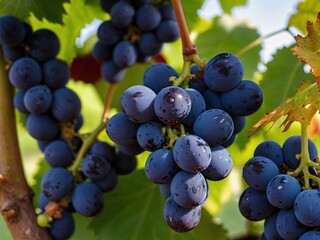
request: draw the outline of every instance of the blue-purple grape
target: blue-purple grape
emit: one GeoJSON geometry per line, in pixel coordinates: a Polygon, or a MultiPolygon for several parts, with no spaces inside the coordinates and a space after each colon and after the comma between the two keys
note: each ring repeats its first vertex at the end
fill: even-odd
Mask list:
{"type": "Polygon", "coordinates": [[[162,42],[173,42],[180,38],[180,33],[178,25],[176,21],[174,20],[165,20],[161,22],[155,30],[156,37],[162,42]]]}
{"type": "Polygon", "coordinates": [[[116,65],[120,68],[126,68],[131,66],[136,62],[137,58],[137,50],[136,48],[131,42],[127,40],[124,40],[116,44],[113,51],[113,60],[116,65]]]}
{"type": "Polygon", "coordinates": [[[117,187],[118,179],[118,175],[116,171],[113,167],[110,167],[110,168],[106,176],[101,179],[97,180],[92,180],[92,182],[96,184],[101,190],[101,191],[106,192],[110,192],[115,189],[116,185],[117,187]]]}
{"type": "Polygon", "coordinates": [[[149,32],[153,30],[160,24],[161,20],[161,15],[158,9],[155,7],[154,6],[145,4],[140,7],[139,8],[136,13],[135,17],[135,21],[136,25],[141,31],[145,32],[149,32]]]}
{"type": "Polygon", "coordinates": [[[99,180],[103,178],[107,175],[109,170],[111,166],[109,162],[101,156],[97,155],[88,154],[82,161],[82,171],[85,176],[93,180],[99,180]]]}
{"type": "Polygon", "coordinates": [[[22,22],[17,18],[14,16],[8,15],[6,16],[1,16],[0,19],[0,44],[4,45],[5,46],[13,46],[18,44],[22,42],[24,39],[26,35],[25,26],[24,28],[23,22],[22,22]]]}
{"type": "Polygon", "coordinates": [[[131,173],[136,169],[137,165],[137,160],[136,156],[129,156],[125,154],[121,151],[117,151],[116,155],[116,159],[112,166],[114,167],[118,175],[127,175],[131,173]]]}
{"type": "Polygon", "coordinates": [[[262,142],[255,148],[254,155],[255,156],[263,156],[268,158],[274,162],[279,168],[281,167],[284,161],[283,153],[282,151],[282,147],[276,142],[272,140],[267,140],[262,142]]]}
{"type": "Polygon", "coordinates": [[[119,1],[113,5],[110,11],[111,19],[112,22],[116,27],[121,28],[125,28],[129,26],[133,21],[135,14],[135,12],[134,7],[125,1],[119,1]]]}
{"type": "Polygon", "coordinates": [[[111,46],[115,44],[121,40],[124,33],[123,31],[112,24],[111,20],[109,20],[102,23],[101,23],[97,30],[97,35],[100,42],[108,46],[111,46]]]}
{"type": "Polygon", "coordinates": [[[70,76],[70,72],[69,67],[65,61],[58,59],[54,59],[47,61],[42,65],[43,79],[44,84],[51,88],[51,89],[55,89],[60,88],[65,86],[69,80],[70,76]]]}
{"type": "Polygon", "coordinates": [[[164,145],[166,139],[162,132],[163,125],[160,123],[155,121],[151,121],[151,122],[144,123],[140,125],[137,131],[137,140],[139,144],[144,150],[153,151],[154,151],[160,148],[164,145]]]}
{"type": "Polygon", "coordinates": [[[38,114],[46,112],[50,107],[52,103],[53,96],[51,90],[45,85],[38,85],[31,87],[27,90],[26,91],[24,95],[24,105],[26,109],[27,109],[29,113],[38,114]]]}
{"type": "Polygon", "coordinates": [[[62,213],[62,217],[60,218],[54,218],[52,222],[50,224],[49,232],[52,238],[56,240],[62,240],[67,239],[71,237],[75,230],[75,221],[72,214],[69,212],[65,210],[62,213]]]}
{"type": "Polygon", "coordinates": [[[25,90],[19,90],[15,92],[13,102],[15,108],[20,112],[25,114],[29,114],[29,112],[24,104],[24,100],[25,90]]]}
{"type": "Polygon", "coordinates": [[[143,34],[142,34],[138,43],[139,50],[146,56],[154,56],[160,54],[163,46],[163,43],[159,41],[156,37],[153,32],[147,32],[143,34]]]}
{"type": "Polygon", "coordinates": [[[312,230],[310,231],[308,231],[301,235],[299,239],[300,240],[318,240],[320,237],[320,231],[312,230]]]}
{"type": "Polygon", "coordinates": [[[276,224],[276,220],[278,215],[278,211],[274,211],[274,213],[272,215],[265,219],[264,226],[264,234],[266,239],[279,240],[283,240],[277,231],[276,224]]]}
{"type": "Polygon", "coordinates": [[[191,99],[191,108],[189,113],[182,121],[182,123],[186,126],[191,127],[193,126],[194,122],[199,115],[206,110],[206,104],[204,99],[200,92],[199,92],[196,90],[191,88],[187,88],[186,91],[189,95],[191,99]]]}
{"type": "Polygon", "coordinates": [[[55,140],[50,142],[49,142],[44,149],[44,157],[48,164],[52,167],[68,167],[72,164],[73,160],[73,154],[72,150],[67,142],[63,140],[55,140]]]}
{"type": "Polygon", "coordinates": [[[102,141],[96,141],[95,144],[94,142],[90,148],[89,153],[93,155],[98,155],[104,158],[109,162],[111,163],[115,161],[115,148],[106,142],[102,141]]]}
{"type": "Polygon", "coordinates": [[[51,115],[47,114],[43,114],[37,115],[33,114],[29,114],[26,121],[26,128],[30,136],[40,141],[48,141],[52,140],[57,137],[58,134],[60,130],[59,127],[58,123],[51,115]]]}
{"type": "Polygon", "coordinates": [[[125,69],[119,67],[115,64],[113,60],[109,60],[109,61],[103,63],[102,65],[101,72],[103,77],[107,82],[112,83],[119,83],[123,78],[125,74],[125,69]]]}

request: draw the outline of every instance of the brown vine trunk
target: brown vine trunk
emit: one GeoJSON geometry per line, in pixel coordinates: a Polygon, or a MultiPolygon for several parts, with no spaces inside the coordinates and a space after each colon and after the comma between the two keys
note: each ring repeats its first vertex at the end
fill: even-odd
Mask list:
{"type": "Polygon", "coordinates": [[[16,240],[46,240],[50,238],[46,230],[37,226],[35,210],[32,203],[33,193],[28,184],[25,177],[18,143],[15,116],[12,98],[13,96],[13,89],[8,80],[7,73],[5,67],[5,63],[2,52],[0,47],[0,211],[5,220],[13,238],[16,240]]]}

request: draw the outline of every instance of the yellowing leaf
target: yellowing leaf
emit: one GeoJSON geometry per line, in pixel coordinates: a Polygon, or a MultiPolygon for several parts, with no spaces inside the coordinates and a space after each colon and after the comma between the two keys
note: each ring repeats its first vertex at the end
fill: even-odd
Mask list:
{"type": "Polygon", "coordinates": [[[320,33],[320,13],[318,13],[317,20],[315,23],[310,21],[307,21],[307,29],[308,35],[305,37],[300,36],[302,35],[297,35],[295,38],[298,45],[292,49],[294,53],[301,61],[305,62],[310,65],[311,69],[311,71],[316,78],[318,85],[319,90],[320,88],[320,33]]]}
{"type": "Polygon", "coordinates": [[[287,131],[290,127],[293,122],[300,122],[303,126],[307,127],[315,113],[319,110],[320,106],[320,94],[318,89],[316,83],[311,84],[310,82],[304,81],[300,86],[295,96],[286,100],[286,101],[277,107],[272,111],[267,113],[264,117],[261,118],[259,122],[254,125],[250,130],[250,136],[256,132],[270,123],[275,123],[281,116],[287,116],[281,125],[281,127],[284,126],[283,132],[287,131]]]}

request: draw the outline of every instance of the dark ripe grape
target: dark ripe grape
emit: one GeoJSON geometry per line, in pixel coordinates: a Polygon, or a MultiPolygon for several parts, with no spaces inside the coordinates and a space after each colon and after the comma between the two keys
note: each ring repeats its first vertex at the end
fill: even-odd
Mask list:
{"type": "Polygon", "coordinates": [[[116,154],[116,159],[112,166],[113,166],[119,175],[126,175],[131,173],[136,169],[137,165],[137,160],[136,156],[129,156],[120,151],[119,150],[116,154]]]}
{"type": "Polygon", "coordinates": [[[294,211],[291,207],[290,209],[280,210],[277,216],[276,221],[276,228],[279,235],[284,239],[300,239],[299,237],[304,233],[310,229],[299,222],[295,215],[294,211]]]}
{"type": "Polygon", "coordinates": [[[218,109],[209,109],[199,115],[195,121],[193,127],[193,134],[197,135],[203,139],[211,146],[219,145],[227,141],[231,136],[233,132],[234,128],[232,119],[229,114],[222,110],[218,109]]]}
{"type": "Polygon", "coordinates": [[[32,58],[24,57],[26,58],[21,58],[14,62],[11,66],[9,70],[9,80],[12,85],[17,88],[26,90],[30,87],[35,85],[40,84],[42,78],[42,74],[40,65],[34,60],[32,58]]]}
{"type": "Polygon", "coordinates": [[[180,38],[180,33],[178,25],[176,21],[174,20],[164,20],[166,21],[162,21],[158,26],[155,31],[156,36],[160,42],[173,42],[180,38]]]}
{"type": "Polygon", "coordinates": [[[76,186],[72,194],[72,203],[75,210],[80,214],[86,217],[91,217],[96,215],[102,211],[104,206],[104,198],[103,193],[97,185],[91,182],[82,182],[76,186]]]}
{"type": "Polygon", "coordinates": [[[44,62],[50,59],[51,59],[55,58],[58,53],[60,49],[60,43],[58,38],[56,34],[52,31],[48,29],[37,29],[33,34],[30,41],[30,56],[40,62],[44,62]]]}
{"type": "Polygon", "coordinates": [[[75,230],[75,221],[71,213],[65,210],[63,210],[61,218],[54,218],[52,222],[50,224],[49,232],[52,238],[53,237],[55,239],[67,239],[71,237],[75,230]]]}
{"type": "Polygon", "coordinates": [[[6,16],[1,16],[0,19],[0,44],[4,45],[5,46],[13,46],[18,44],[22,42],[24,39],[26,35],[25,26],[24,28],[23,22],[22,22],[17,18],[13,16],[8,15],[6,16]]]}
{"type": "Polygon", "coordinates": [[[171,3],[166,3],[166,2],[162,4],[159,9],[161,13],[162,19],[163,20],[176,20],[176,16],[172,5],[171,3]]]}
{"type": "Polygon", "coordinates": [[[102,23],[100,25],[97,30],[97,35],[100,42],[106,45],[111,46],[115,45],[118,42],[122,39],[122,35],[124,34],[123,30],[120,29],[113,25],[111,21],[109,20],[110,21],[105,21],[102,23]]]}
{"type": "Polygon", "coordinates": [[[24,105],[28,112],[35,114],[38,114],[46,112],[50,108],[52,101],[52,93],[50,89],[45,85],[38,85],[31,87],[25,92],[24,97],[24,105]]]}
{"type": "Polygon", "coordinates": [[[110,12],[111,18],[112,23],[117,27],[121,28],[125,28],[129,26],[133,21],[135,15],[135,11],[133,7],[128,3],[125,1],[119,1],[113,5],[110,12]]]}
{"type": "Polygon", "coordinates": [[[164,145],[165,141],[165,137],[163,136],[162,131],[163,125],[158,122],[152,121],[150,122],[144,123],[140,125],[137,131],[137,140],[139,144],[144,150],[153,151],[154,151],[160,148],[164,145]]]}
{"type": "Polygon", "coordinates": [[[104,62],[108,61],[112,59],[113,47],[111,46],[106,45],[101,42],[102,41],[97,41],[94,46],[93,51],[92,49],[92,54],[93,56],[97,61],[104,62]]]}
{"type": "Polygon", "coordinates": [[[62,122],[66,122],[73,119],[78,118],[76,117],[80,114],[81,108],[81,102],[77,94],[72,90],[66,87],[62,87],[53,91],[53,99],[51,107],[51,111],[53,116],[59,121],[62,122]]]}
{"type": "Polygon", "coordinates": [[[255,148],[254,155],[255,156],[262,156],[266,157],[270,159],[280,168],[282,165],[284,161],[284,155],[283,157],[282,147],[276,142],[271,140],[267,140],[262,142],[255,148]]]}
{"type": "Polygon", "coordinates": [[[235,116],[247,116],[252,114],[258,110],[261,106],[263,101],[263,92],[260,86],[256,83],[252,81],[248,80],[242,80],[239,84],[230,90],[225,92],[221,93],[221,102],[223,107],[230,115],[235,116]]]}
{"type": "Polygon", "coordinates": [[[73,180],[73,176],[67,169],[60,167],[55,167],[57,168],[52,168],[46,172],[41,181],[41,190],[44,192],[45,196],[51,200],[59,200],[66,196],[66,195],[70,193],[73,188],[74,185],[73,180]]]}
{"type": "Polygon", "coordinates": [[[191,99],[191,108],[189,113],[182,121],[182,122],[185,126],[192,127],[195,120],[200,114],[206,110],[206,104],[204,99],[200,92],[197,91],[197,90],[190,88],[185,89],[185,90],[189,95],[191,99]]]}
{"type": "Polygon", "coordinates": [[[303,191],[299,193],[295,200],[294,205],[294,212],[297,219],[304,225],[310,227],[316,227],[320,226],[320,192],[314,189],[309,189],[303,191]]]}
{"type": "Polygon", "coordinates": [[[210,89],[206,89],[203,94],[203,96],[205,100],[206,104],[206,108],[209,109],[219,109],[224,110],[224,109],[221,102],[220,95],[222,95],[218,92],[214,91],[210,89]]]}
{"type": "Polygon", "coordinates": [[[191,107],[191,100],[189,94],[182,88],[175,86],[170,86],[162,89],[157,95],[154,100],[154,111],[157,116],[163,123],[171,125],[176,125],[189,114],[191,107]]]}
{"type": "Polygon", "coordinates": [[[267,186],[266,193],[269,202],[274,206],[280,209],[287,209],[292,207],[297,196],[300,192],[301,191],[301,187],[297,179],[291,176],[284,174],[279,174],[271,179],[267,186]]]}
{"type": "Polygon", "coordinates": [[[15,108],[20,112],[26,114],[30,113],[29,112],[26,108],[24,104],[24,100],[22,99],[24,99],[25,91],[23,90],[19,90],[15,93],[14,97],[13,102],[15,108]]]}
{"type": "Polygon", "coordinates": [[[156,117],[154,110],[154,101],[156,94],[149,88],[145,86],[141,85],[135,85],[130,87],[124,91],[120,98],[120,105],[123,111],[128,117],[131,120],[135,122],[140,123],[148,122],[152,120],[156,117]]]}
{"type": "Polygon", "coordinates": [[[306,232],[300,236],[299,240],[318,240],[320,237],[320,231],[312,230],[306,232]]]}
{"type": "Polygon", "coordinates": [[[13,46],[3,46],[3,53],[4,57],[10,61],[14,62],[15,61],[21,58],[26,57],[26,51],[24,47],[20,45],[17,45],[13,46]]]}
{"type": "Polygon", "coordinates": [[[276,226],[276,220],[278,215],[278,211],[274,211],[274,213],[272,215],[265,219],[264,226],[264,234],[266,238],[266,239],[281,240],[283,240],[277,231],[276,226]]]}
{"type": "Polygon", "coordinates": [[[259,191],[265,191],[269,182],[271,179],[279,174],[279,170],[275,163],[271,160],[265,157],[259,156],[250,159],[246,162],[243,168],[243,173],[242,175],[246,183],[252,188],[259,191]]]}
{"type": "Polygon", "coordinates": [[[236,133],[235,135],[231,135],[231,137],[226,141],[221,144],[221,146],[224,146],[222,147],[227,148],[232,145],[235,141],[237,137],[236,133]]]}
{"type": "Polygon", "coordinates": [[[246,117],[244,116],[234,116],[236,117],[232,117],[233,122],[234,124],[234,128],[233,135],[237,134],[241,132],[245,126],[246,122],[246,117]]]}
{"type": "Polygon", "coordinates": [[[99,180],[103,178],[107,175],[109,170],[111,166],[109,162],[107,160],[100,156],[96,155],[86,155],[82,161],[82,171],[86,177],[87,177],[93,180],[99,180]]]}
{"type": "Polygon", "coordinates": [[[172,197],[168,197],[165,204],[164,209],[164,217],[166,221],[167,224],[174,230],[178,232],[187,232],[191,230],[196,226],[197,226],[200,221],[201,217],[201,206],[199,206],[192,208],[184,208],[180,206],[174,201],[172,197]]]}
{"type": "Polygon", "coordinates": [[[205,177],[200,173],[189,173],[182,170],[177,173],[173,178],[171,182],[170,191],[171,191],[171,195],[175,202],[182,207],[189,208],[193,208],[202,204],[203,204],[207,197],[208,193],[207,183],[205,177]]]}
{"type": "Polygon", "coordinates": [[[38,201],[38,205],[41,209],[42,210],[44,211],[47,205],[50,201],[50,199],[44,194],[45,193],[41,191],[40,194],[38,201]]]}
{"type": "Polygon", "coordinates": [[[158,40],[152,32],[143,33],[138,43],[139,50],[146,56],[154,56],[160,54],[163,46],[163,43],[158,40]]]}
{"type": "Polygon", "coordinates": [[[261,191],[257,191],[253,189],[249,186],[242,194],[240,197],[238,205],[239,207],[240,213],[247,219],[251,221],[260,221],[269,217],[272,215],[275,209],[268,201],[265,192],[261,191]]]}
{"type": "Polygon", "coordinates": [[[131,42],[127,40],[124,40],[116,44],[113,51],[113,60],[116,65],[120,68],[126,68],[131,66],[136,62],[137,58],[137,51],[135,47],[131,42]]]}
{"type": "Polygon", "coordinates": [[[119,67],[111,60],[108,61],[103,63],[102,66],[101,72],[102,76],[107,82],[112,83],[119,83],[123,78],[125,74],[125,69],[119,67]]]}
{"type": "MultiPolygon", "coordinates": [[[[283,144],[282,149],[284,160],[285,163],[291,168],[295,169],[299,166],[300,162],[300,161],[296,156],[301,153],[301,136],[297,135],[288,138],[283,144]]],[[[314,142],[310,139],[308,139],[308,148],[309,156],[310,160],[314,160],[318,157],[318,153],[317,148],[314,142]]]]}
{"type": "Polygon", "coordinates": [[[240,83],[242,79],[244,70],[242,63],[238,57],[230,53],[222,53],[217,55],[209,60],[205,66],[203,72],[204,80],[206,84],[211,90],[219,92],[225,92],[230,90],[240,83]]]}
{"type": "Polygon", "coordinates": [[[98,155],[104,158],[109,162],[112,163],[114,160],[115,162],[115,148],[107,143],[108,142],[100,141],[95,141],[97,142],[93,143],[89,150],[89,153],[94,155],[98,155]]]}
{"type": "Polygon", "coordinates": [[[55,89],[60,88],[65,86],[69,80],[70,76],[70,72],[69,67],[65,61],[58,59],[54,59],[47,61],[42,65],[43,79],[44,84],[45,84],[52,89],[55,89]]]}
{"type": "Polygon", "coordinates": [[[211,148],[211,158],[209,166],[205,169],[202,173],[206,179],[214,181],[218,181],[223,179],[227,177],[230,174],[233,167],[233,162],[230,153],[223,146],[219,145],[216,146],[212,147],[211,148]]]}
{"type": "Polygon", "coordinates": [[[139,125],[139,124],[132,121],[122,112],[119,112],[111,117],[108,121],[107,123],[106,130],[108,135],[111,140],[118,144],[126,145],[130,145],[135,143],[137,142],[136,137],[137,132],[139,125]]]}
{"type": "Polygon", "coordinates": [[[172,150],[164,149],[158,149],[150,154],[145,164],[145,173],[148,179],[153,182],[157,184],[162,184],[169,183],[177,172],[180,170],[173,158],[173,154],[172,150]]]}
{"type": "Polygon", "coordinates": [[[51,115],[45,114],[36,115],[34,114],[30,114],[27,118],[26,123],[26,127],[29,134],[34,138],[40,141],[48,141],[52,140],[58,135],[59,131],[59,127],[58,123],[51,115]]]}
{"type": "Polygon", "coordinates": [[[159,184],[159,188],[160,192],[165,199],[169,198],[171,195],[170,189],[171,181],[170,182],[162,184],[159,184]]]}
{"type": "Polygon", "coordinates": [[[136,13],[135,18],[135,22],[137,26],[141,31],[145,32],[149,32],[153,30],[160,24],[161,20],[161,15],[158,9],[155,7],[151,5],[141,5],[143,6],[139,7],[136,13]]]}
{"type": "Polygon", "coordinates": [[[55,140],[50,142],[49,142],[44,149],[44,157],[48,164],[53,167],[64,167],[64,168],[68,167],[72,164],[73,160],[73,154],[72,150],[67,142],[63,140],[55,140]]]}
{"type": "Polygon", "coordinates": [[[117,144],[117,149],[123,153],[124,154],[128,156],[135,156],[143,152],[144,151],[145,151],[139,144],[138,142],[134,142],[134,143],[129,145],[125,145],[117,144]]]}
{"type": "Polygon", "coordinates": [[[105,192],[109,192],[115,189],[116,186],[118,182],[118,175],[116,171],[113,167],[110,167],[110,168],[106,176],[101,179],[97,180],[92,180],[92,182],[96,184],[101,190],[101,191],[105,192]]]}
{"type": "Polygon", "coordinates": [[[170,65],[163,63],[157,63],[152,65],[145,71],[143,79],[143,84],[153,90],[156,94],[158,93],[164,88],[172,85],[172,84],[169,80],[170,77],[178,77],[178,74],[175,69],[170,66],[170,65]]]}
{"type": "Polygon", "coordinates": [[[188,172],[195,173],[202,171],[208,167],[210,163],[211,159],[211,150],[208,144],[201,138],[195,135],[189,134],[180,137],[175,143],[173,150],[174,159],[178,166],[183,170],[188,172]]]}

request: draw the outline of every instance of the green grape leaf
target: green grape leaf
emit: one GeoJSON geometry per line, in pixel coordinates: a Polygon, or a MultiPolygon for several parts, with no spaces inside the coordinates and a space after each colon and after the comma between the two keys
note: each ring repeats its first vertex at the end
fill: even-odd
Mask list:
{"type": "Polygon", "coordinates": [[[158,186],[148,180],[145,176],[144,170],[140,169],[129,175],[125,176],[120,176],[118,185],[115,190],[105,195],[105,207],[103,212],[92,220],[90,227],[94,229],[96,233],[101,239],[112,240],[117,239],[136,240],[141,239],[160,240],[164,239],[173,240],[193,240],[212,239],[212,236],[220,240],[226,240],[226,234],[221,225],[212,223],[212,216],[204,209],[202,209],[202,214],[200,223],[190,232],[181,234],[174,231],[166,224],[163,214],[163,210],[165,199],[160,193],[158,186]]]}
{"type": "Polygon", "coordinates": [[[309,20],[317,19],[316,18],[320,8],[320,1],[316,0],[306,0],[300,2],[297,7],[297,12],[290,17],[288,22],[288,26],[290,27],[294,27],[301,31],[304,34],[308,33],[307,32],[305,25],[305,23],[309,20]]]}
{"type": "MultiPolygon", "coordinates": [[[[220,53],[225,52],[236,54],[242,49],[250,43],[260,37],[256,29],[249,25],[247,22],[238,20],[229,15],[225,14],[214,19],[210,28],[203,32],[199,34],[195,42],[198,50],[199,56],[208,60],[220,53]]],[[[259,51],[261,50],[261,46],[257,46],[245,53],[240,58],[243,63],[244,67],[244,78],[251,79],[255,71],[260,60],[259,51]]]]}
{"type": "Polygon", "coordinates": [[[231,14],[231,11],[234,7],[246,5],[247,1],[245,0],[233,0],[231,1],[219,0],[220,4],[220,5],[225,13],[227,13],[231,14]]]}
{"type": "Polygon", "coordinates": [[[26,19],[31,12],[39,19],[46,19],[51,22],[62,23],[62,15],[66,13],[64,7],[63,8],[64,3],[70,2],[70,0],[41,0],[37,1],[23,0],[0,0],[0,15],[13,15],[21,19],[26,19]]]}
{"type": "Polygon", "coordinates": [[[190,32],[191,32],[198,22],[200,18],[197,12],[201,7],[204,1],[202,0],[194,0],[192,1],[181,1],[182,6],[184,13],[187,25],[190,32]]]}
{"type": "Polygon", "coordinates": [[[309,21],[307,23],[307,27],[308,35],[305,37],[298,35],[295,38],[297,42],[298,46],[297,46],[292,49],[295,55],[302,61],[307,63],[311,67],[311,71],[316,78],[318,85],[320,91],[320,63],[319,59],[320,55],[319,48],[320,50],[320,14],[319,12],[316,23],[309,21]]]}
{"type": "Polygon", "coordinates": [[[293,122],[299,122],[305,127],[307,127],[313,117],[320,107],[320,94],[317,87],[317,83],[311,83],[307,81],[303,81],[297,91],[296,95],[288,99],[283,103],[277,107],[272,111],[267,113],[261,120],[250,129],[250,135],[252,135],[260,129],[264,127],[270,123],[274,123],[283,116],[286,116],[280,127],[284,126],[283,132],[287,131],[290,127],[293,122]]]}

